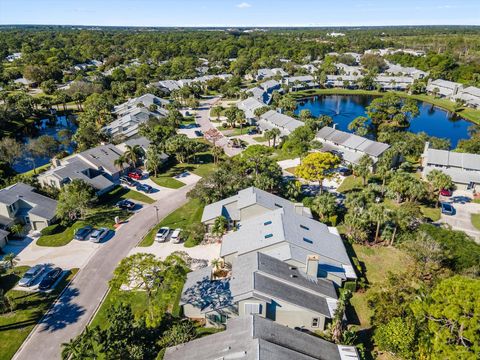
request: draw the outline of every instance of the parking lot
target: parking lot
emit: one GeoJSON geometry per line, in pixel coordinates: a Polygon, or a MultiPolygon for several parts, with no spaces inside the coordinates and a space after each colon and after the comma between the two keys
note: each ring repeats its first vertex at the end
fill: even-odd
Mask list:
{"type": "Polygon", "coordinates": [[[472,202],[471,194],[464,191],[454,191],[452,197],[441,197],[441,201],[451,204],[455,210],[454,215],[448,215],[442,214],[440,221],[452,227],[452,229],[463,231],[475,239],[480,244],[480,231],[474,227],[471,221],[471,214],[480,214],[480,204],[472,202]]]}

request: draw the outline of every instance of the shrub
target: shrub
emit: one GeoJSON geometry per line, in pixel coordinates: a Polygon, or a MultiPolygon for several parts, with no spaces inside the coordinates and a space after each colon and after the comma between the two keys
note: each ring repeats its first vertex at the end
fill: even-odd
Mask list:
{"type": "Polygon", "coordinates": [[[348,281],[344,283],[344,289],[349,291],[354,292],[356,291],[357,285],[355,281],[348,281]]]}
{"type": "Polygon", "coordinates": [[[41,235],[51,235],[59,233],[63,231],[65,227],[60,224],[54,224],[44,228],[40,231],[41,235]]]}
{"type": "Polygon", "coordinates": [[[198,245],[203,241],[205,233],[205,230],[203,224],[199,223],[194,223],[189,226],[184,232],[187,239],[184,244],[185,247],[193,247],[198,245]]]}

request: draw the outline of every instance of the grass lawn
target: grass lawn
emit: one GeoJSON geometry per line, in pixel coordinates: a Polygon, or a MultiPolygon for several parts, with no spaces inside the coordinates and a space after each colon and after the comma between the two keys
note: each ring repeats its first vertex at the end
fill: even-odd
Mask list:
{"type": "Polygon", "coordinates": [[[168,174],[163,174],[161,175],[156,176],[158,177],[151,176],[150,179],[158,185],[164,187],[173,189],[177,189],[182,187],[186,184],[174,178],[167,175],[168,174]]]}
{"type": "Polygon", "coordinates": [[[123,199],[128,199],[141,202],[148,204],[155,202],[152,198],[140,192],[122,187],[123,186],[118,186],[106,194],[105,194],[100,197],[99,202],[104,206],[113,206],[119,201],[123,199]]]}
{"type": "Polygon", "coordinates": [[[343,193],[348,192],[354,189],[361,188],[363,187],[362,182],[362,178],[360,177],[356,177],[353,175],[349,175],[351,176],[346,177],[338,188],[337,191],[343,193]]]}
{"type": "Polygon", "coordinates": [[[253,137],[253,141],[254,140],[258,142],[266,142],[268,141],[263,135],[261,136],[257,136],[253,137]]]}
{"type": "Polygon", "coordinates": [[[43,165],[29,171],[22,173],[22,175],[29,177],[40,174],[41,173],[49,169],[51,165],[50,163],[46,163],[48,164],[43,165]]]}
{"type": "Polygon", "coordinates": [[[421,205],[420,209],[421,209],[422,214],[426,217],[432,220],[432,221],[436,221],[440,220],[441,215],[441,211],[440,208],[434,208],[421,205]]]}
{"type": "Polygon", "coordinates": [[[50,307],[60,293],[78,270],[73,268],[68,275],[64,277],[53,292],[48,294],[13,290],[11,289],[21,277],[28,267],[18,267],[15,274],[11,273],[3,276],[0,281],[0,286],[7,291],[7,294],[15,304],[15,310],[9,313],[0,315],[0,330],[2,338],[0,342],[0,360],[7,360],[12,358],[14,354],[24,341],[33,328],[50,307]]]}
{"type": "Polygon", "coordinates": [[[181,207],[171,213],[164,218],[161,222],[151,229],[139,245],[141,247],[145,247],[153,245],[155,235],[159,228],[165,226],[172,228],[180,228],[185,229],[191,224],[200,221],[203,210],[202,204],[197,200],[192,200],[187,203],[181,207]]]}
{"type": "Polygon", "coordinates": [[[290,153],[281,149],[282,148],[276,148],[273,153],[272,156],[272,157],[275,161],[279,161],[291,159],[294,159],[300,156],[290,153]]]}
{"type": "MultiPolygon", "coordinates": [[[[177,163],[174,161],[167,163],[158,173],[155,179],[152,177],[152,180],[157,182],[154,180],[163,177],[168,178],[172,178],[186,171],[191,172],[199,176],[204,177],[208,175],[215,170],[216,166],[213,162],[213,155],[209,152],[202,153],[198,153],[194,162],[190,163],[177,163]]],[[[160,185],[165,186],[160,183],[156,183],[160,185]]],[[[171,179],[177,181],[179,180],[173,179],[171,179]]]]}
{"type": "Polygon", "coordinates": [[[295,173],[295,171],[297,167],[293,167],[289,168],[287,168],[284,170],[294,175],[295,173]]]}
{"type": "Polygon", "coordinates": [[[472,224],[476,229],[480,230],[480,214],[472,214],[471,216],[471,220],[472,224]]]}
{"type": "MultiPolygon", "coordinates": [[[[367,301],[369,294],[378,288],[386,278],[387,273],[390,272],[398,274],[404,272],[408,269],[410,262],[412,261],[408,255],[399,249],[391,247],[371,247],[355,244],[352,246],[357,256],[365,269],[365,274],[370,286],[366,291],[354,293],[351,302],[352,307],[347,310],[347,316],[351,322],[355,323],[354,327],[362,329],[369,329],[371,326],[371,321],[372,311],[369,309],[367,301]]],[[[364,334],[370,333],[365,330],[364,334]]],[[[363,339],[363,341],[368,341],[368,339],[363,339]]]]}
{"type": "Polygon", "coordinates": [[[230,128],[225,128],[221,127],[217,128],[222,132],[225,132],[225,135],[228,137],[243,135],[247,134],[250,129],[256,128],[256,126],[246,126],[248,127],[238,128],[240,127],[230,128]]]}

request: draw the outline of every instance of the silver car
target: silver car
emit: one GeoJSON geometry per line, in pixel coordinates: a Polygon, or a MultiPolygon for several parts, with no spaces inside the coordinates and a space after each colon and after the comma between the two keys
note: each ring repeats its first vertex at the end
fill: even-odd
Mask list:
{"type": "Polygon", "coordinates": [[[170,232],[170,228],[166,227],[161,227],[158,231],[155,236],[155,241],[159,242],[163,242],[166,241],[168,236],[170,232]]]}
{"type": "Polygon", "coordinates": [[[30,287],[40,275],[44,272],[45,269],[45,265],[35,265],[28,270],[20,280],[18,284],[19,286],[26,287],[30,287]]]}
{"type": "Polygon", "coordinates": [[[99,242],[108,234],[109,230],[108,228],[99,228],[101,229],[96,229],[92,231],[90,235],[89,240],[95,243],[97,243],[99,242]]]}

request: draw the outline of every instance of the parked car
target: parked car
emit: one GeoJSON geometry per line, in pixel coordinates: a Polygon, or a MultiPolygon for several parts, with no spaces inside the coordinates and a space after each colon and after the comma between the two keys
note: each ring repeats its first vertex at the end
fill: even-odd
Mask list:
{"type": "Polygon", "coordinates": [[[248,135],[251,135],[258,134],[258,130],[256,128],[252,128],[254,129],[250,129],[248,132],[248,135]]]}
{"type": "Polygon", "coordinates": [[[36,279],[43,273],[45,269],[45,265],[35,265],[25,272],[24,276],[20,279],[18,285],[23,287],[27,287],[31,286],[36,279]]]}
{"type": "Polygon", "coordinates": [[[63,271],[61,268],[57,267],[51,270],[44,276],[39,285],[39,289],[42,290],[46,290],[50,288],[60,277],[62,275],[63,271]]]}
{"type": "Polygon", "coordinates": [[[455,209],[451,204],[447,203],[441,203],[441,212],[446,215],[454,215],[455,213],[455,209]]]}
{"type": "Polygon", "coordinates": [[[143,178],[143,174],[142,172],[138,170],[135,170],[128,173],[128,177],[132,179],[139,180],[143,178]]]}
{"type": "Polygon", "coordinates": [[[136,190],[146,192],[144,193],[149,193],[153,192],[153,187],[147,184],[139,184],[136,186],[136,190]]]}
{"type": "Polygon", "coordinates": [[[76,231],[74,237],[75,240],[86,240],[93,229],[92,226],[88,225],[86,226],[81,228],[76,231]]]}
{"type": "Polygon", "coordinates": [[[170,232],[170,228],[166,227],[161,227],[157,232],[155,236],[155,241],[162,242],[166,241],[167,238],[170,232]]]}
{"type": "Polygon", "coordinates": [[[348,168],[339,168],[338,171],[339,174],[343,176],[350,176],[352,174],[352,170],[348,168]]]}
{"type": "Polygon", "coordinates": [[[176,244],[180,243],[181,239],[180,236],[181,230],[182,229],[178,228],[174,230],[170,238],[172,243],[176,244]]]}
{"type": "Polygon", "coordinates": [[[120,177],[120,183],[131,187],[136,186],[137,183],[132,179],[127,176],[124,176],[120,177]]]}
{"type": "Polygon", "coordinates": [[[449,189],[443,189],[440,191],[440,195],[444,196],[445,197],[451,197],[452,195],[452,191],[449,189]]]}
{"type": "Polygon", "coordinates": [[[195,130],[194,132],[196,136],[201,137],[203,136],[203,132],[199,130],[195,130]]]}
{"type": "Polygon", "coordinates": [[[95,230],[91,232],[89,239],[91,241],[97,243],[99,242],[108,234],[109,230],[108,228],[101,228],[99,229],[95,229],[95,230]]]}
{"type": "Polygon", "coordinates": [[[132,210],[135,208],[136,204],[129,200],[125,199],[118,202],[117,201],[116,207],[117,207],[124,210],[132,210]]]}

